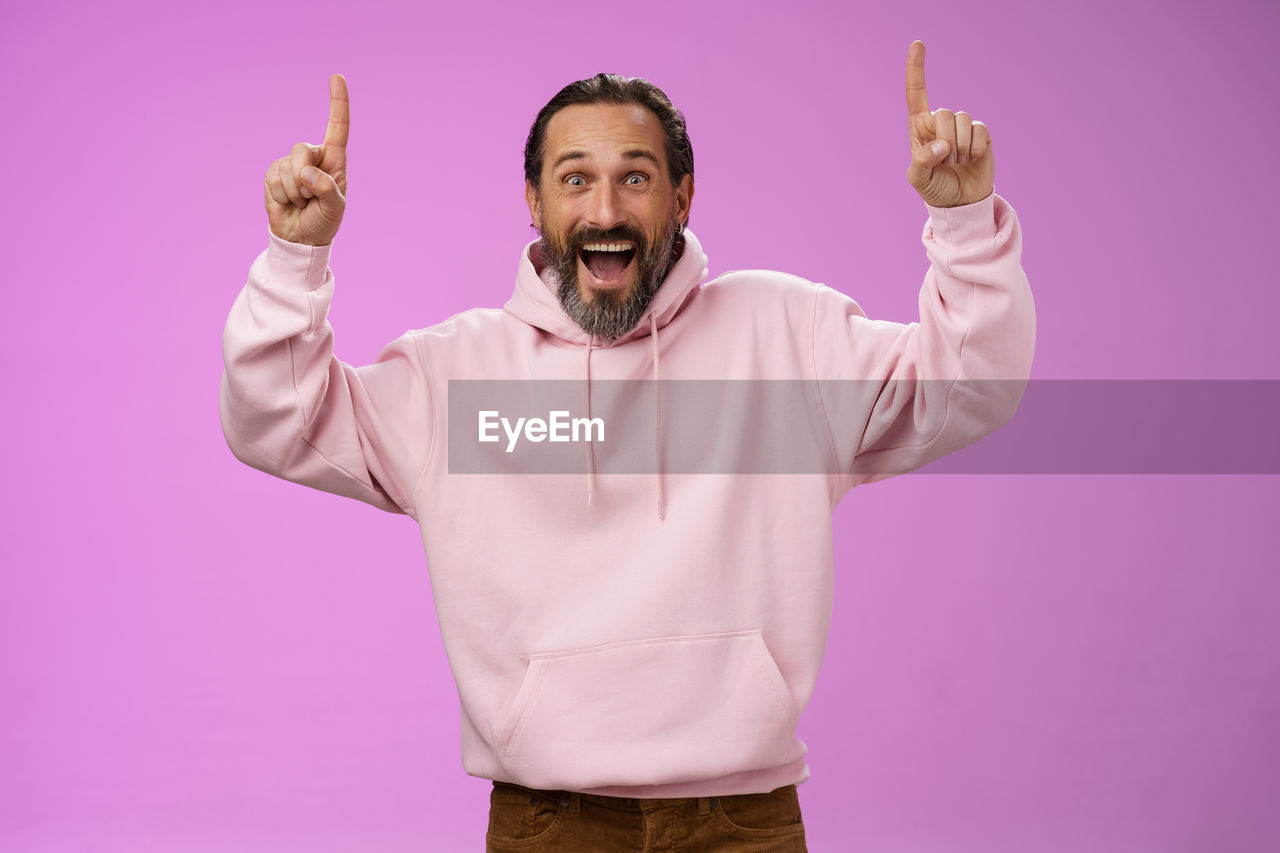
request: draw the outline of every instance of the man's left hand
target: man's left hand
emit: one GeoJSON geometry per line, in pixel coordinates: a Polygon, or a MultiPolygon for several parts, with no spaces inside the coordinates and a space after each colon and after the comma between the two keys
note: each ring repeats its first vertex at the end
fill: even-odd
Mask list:
{"type": "Polygon", "coordinates": [[[907,172],[908,180],[927,204],[936,207],[955,207],[981,201],[993,192],[994,165],[989,131],[984,123],[972,119],[967,112],[941,109],[930,112],[926,90],[924,66],[925,44],[917,40],[910,45],[906,70],[906,92],[912,160],[907,172]]]}

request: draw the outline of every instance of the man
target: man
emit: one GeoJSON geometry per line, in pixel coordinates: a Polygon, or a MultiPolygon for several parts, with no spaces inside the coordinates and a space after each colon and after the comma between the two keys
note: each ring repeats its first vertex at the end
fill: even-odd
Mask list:
{"type": "MultiPolygon", "coordinates": [[[[683,117],[651,83],[604,75],[567,86],[540,112],[526,142],[526,201],[541,238],[524,248],[513,296],[502,310],[476,309],[396,340],[370,366],[354,368],[335,360],[327,311],[334,284],[327,257],[344,212],[349,115],[345,80],[332,77],[330,122],[322,146],[300,144],[269,168],[265,185],[271,244],[254,264],[227,323],[221,407],[224,434],[239,459],[273,474],[411,515],[421,526],[442,635],[462,706],[462,760],[467,773],[493,780],[488,850],[804,850],[796,786],[809,776],[795,725],[813,690],[825,643],[831,608],[831,509],[853,485],[917,466],[976,439],[1011,417],[1031,365],[1035,315],[1020,261],[1021,233],[1012,207],[993,192],[993,157],[987,128],[964,113],[928,109],[923,43],[908,48],[907,95],[912,159],[906,175],[930,213],[922,240],[931,263],[921,292],[919,324],[873,322],[844,294],[776,272],[738,272],[707,282],[705,254],[687,225],[694,192],[693,158],[683,117]],[[668,390],[605,399],[602,383],[677,380],[781,380],[800,391],[786,412],[824,460],[825,472],[784,469],[767,477],[712,474],[674,463],[688,435],[676,429],[668,390]],[[467,381],[497,379],[576,388],[575,414],[627,411],[654,455],[650,468],[609,468],[614,440],[593,439],[568,457],[582,463],[535,476],[487,443],[485,412],[456,417],[467,381]],[[459,473],[481,450],[499,462],[482,473],[459,473]]],[[[750,428],[719,436],[716,449],[748,461],[757,448],[750,428]]],[[[522,434],[533,443],[548,436],[544,423],[522,434]]],[[[504,420],[508,450],[522,436],[504,420]]]]}

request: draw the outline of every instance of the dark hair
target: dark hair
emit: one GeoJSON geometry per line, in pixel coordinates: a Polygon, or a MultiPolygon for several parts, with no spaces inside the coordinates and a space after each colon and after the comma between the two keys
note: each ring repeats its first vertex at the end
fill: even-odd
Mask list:
{"type": "Polygon", "coordinates": [[[536,189],[540,187],[542,162],[544,154],[547,124],[555,113],[569,105],[608,104],[637,104],[648,108],[660,121],[665,135],[665,153],[672,184],[678,186],[685,173],[692,177],[694,170],[693,152],[687,132],[685,118],[660,88],[643,78],[629,78],[614,74],[601,74],[571,83],[559,91],[539,112],[529,132],[524,151],[524,167],[526,180],[536,189]]]}

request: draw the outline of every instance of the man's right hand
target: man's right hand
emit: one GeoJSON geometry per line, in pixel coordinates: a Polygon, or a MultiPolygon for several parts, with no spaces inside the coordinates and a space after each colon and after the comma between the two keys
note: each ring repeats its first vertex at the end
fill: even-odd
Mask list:
{"type": "Polygon", "coordinates": [[[300,142],[295,145],[290,154],[273,162],[267,170],[265,181],[265,204],[272,233],[286,241],[319,246],[331,244],[340,226],[346,205],[347,171],[346,147],[349,127],[349,101],[345,78],[338,73],[330,77],[330,114],[323,144],[318,146],[300,142]]]}

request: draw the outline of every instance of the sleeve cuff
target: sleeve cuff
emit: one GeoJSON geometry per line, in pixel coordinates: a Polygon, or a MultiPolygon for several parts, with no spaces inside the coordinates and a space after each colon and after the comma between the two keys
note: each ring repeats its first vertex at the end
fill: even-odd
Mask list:
{"type": "Polygon", "coordinates": [[[266,260],[267,279],[277,284],[295,284],[308,291],[316,290],[326,282],[329,273],[328,266],[332,244],[314,246],[286,241],[269,231],[269,243],[266,260]]]}
{"type": "Polygon", "coordinates": [[[931,230],[934,240],[941,245],[958,247],[992,240],[996,234],[995,209],[996,195],[994,191],[985,198],[975,203],[955,207],[943,208],[926,205],[929,215],[926,233],[931,230]]]}

